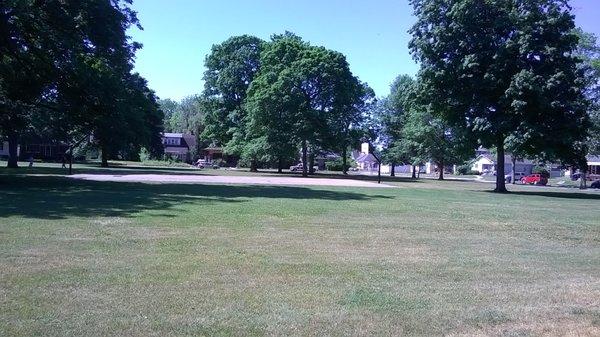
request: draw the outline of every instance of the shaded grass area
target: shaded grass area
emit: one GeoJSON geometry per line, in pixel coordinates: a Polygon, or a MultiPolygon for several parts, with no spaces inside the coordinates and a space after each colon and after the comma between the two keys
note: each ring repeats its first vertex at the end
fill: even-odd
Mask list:
{"type": "Polygon", "coordinates": [[[488,193],[484,184],[457,182],[396,183],[399,189],[119,183],[80,181],[51,176],[22,176],[0,170],[0,335],[241,335],[519,335],[597,335],[600,331],[600,226],[597,194],[573,193],[522,187],[507,195],[488,193]]]}

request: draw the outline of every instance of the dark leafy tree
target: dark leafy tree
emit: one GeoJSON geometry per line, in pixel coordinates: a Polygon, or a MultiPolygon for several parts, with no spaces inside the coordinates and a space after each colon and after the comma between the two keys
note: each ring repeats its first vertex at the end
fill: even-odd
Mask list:
{"type": "Polygon", "coordinates": [[[411,162],[415,155],[409,152],[406,143],[402,144],[402,131],[406,118],[407,112],[412,109],[415,101],[415,82],[413,78],[407,75],[401,75],[395,79],[390,88],[390,95],[386,98],[379,102],[375,111],[376,117],[380,126],[379,137],[379,142],[383,145],[382,154],[382,160],[390,164],[391,168],[391,176],[395,175],[394,168],[397,163],[406,163],[411,162]]]}
{"type": "MultiPolygon", "coordinates": [[[[162,122],[151,118],[139,118],[139,97],[146,97],[152,103],[145,82],[140,90],[141,78],[131,72],[134,53],[141,45],[131,42],[125,31],[133,25],[139,25],[136,15],[128,6],[130,1],[116,1],[94,0],[79,2],[49,1],[35,1],[7,1],[0,4],[0,50],[3,57],[0,61],[0,82],[2,86],[0,101],[0,128],[11,144],[9,166],[16,166],[16,147],[20,134],[33,126],[33,120],[39,117],[45,120],[63,123],[58,128],[67,137],[73,137],[78,134],[94,132],[94,137],[106,149],[113,140],[112,136],[134,132],[142,124],[118,123],[124,120],[152,123],[159,130],[162,122]],[[120,127],[130,128],[116,130],[120,127]],[[138,113],[132,114],[132,109],[138,113]]],[[[143,134],[122,139],[145,138],[143,134]]]]}
{"type": "Polygon", "coordinates": [[[585,164],[586,147],[584,143],[588,125],[587,102],[584,96],[584,82],[574,53],[579,39],[574,32],[574,19],[566,0],[504,0],[500,1],[460,0],[411,0],[418,21],[411,30],[413,36],[410,47],[414,57],[421,65],[420,75],[433,111],[455,127],[474,133],[484,146],[497,148],[497,170],[496,191],[505,193],[504,168],[505,147],[514,147],[510,142],[517,142],[525,154],[548,160],[558,160],[580,166],[585,164]]]}
{"type": "Polygon", "coordinates": [[[583,61],[580,65],[581,70],[585,74],[586,84],[585,94],[589,99],[591,103],[589,107],[589,113],[591,124],[588,141],[589,152],[595,154],[600,154],[600,46],[597,37],[593,34],[587,33],[579,29],[576,32],[579,37],[579,44],[575,54],[583,61]]]}
{"type": "MultiPolygon", "coordinates": [[[[254,133],[248,135],[252,137],[261,138],[280,164],[280,171],[283,157],[288,156],[299,146],[302,151],[303,175],[307,175],[313,168],[312,162],[316,153],[320,151],[336,149],[345,152],[352,138],[352,130],[361,124],[366,111],[365,104],[374,97],[372,91],[351,74],[346,58],[341,54],[322,47],[311,46],[296,35],[289,33],[274,36],[261,55],[261,70],[248,91],[249,124],[254,133]]],[[[254,148],[256,144],[245,141],[254,148]]]]}
{"type": "Polygon", "coordinates": [[[213,46],[211,52],[205,60],[206,71],[204,75],[205,86],[202,96],[202,109],[206,114],[204,118],[204,128],[201,138],[215,145],[225,146],[225,153],[241,157],[243,149],[239,145],[246,137],[247,112],[244,106],[247,90],[260,68],[260,56],[264,41],[254,36],[243,35],[232,37],[220,44],[213,46]]]}

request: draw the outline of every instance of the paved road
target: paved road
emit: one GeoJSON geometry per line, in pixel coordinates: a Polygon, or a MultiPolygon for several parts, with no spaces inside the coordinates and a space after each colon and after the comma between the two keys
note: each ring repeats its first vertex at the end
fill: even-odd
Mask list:
{"type": "Polygon", "coordinates": [[[358,180],[348,179],[314,178],[290,177],[270,177],[248,176],[219,176],[197,175],[176,175],[142,174],[114,175],[106,174],[76,174],[69,177],[76,179],[99,181],[126,182],[165,183],[231,184],[264,185],[283,185],[316,186],[335,186],[358,187],[383,188],[393,188],[394,186],[358,180]]]}

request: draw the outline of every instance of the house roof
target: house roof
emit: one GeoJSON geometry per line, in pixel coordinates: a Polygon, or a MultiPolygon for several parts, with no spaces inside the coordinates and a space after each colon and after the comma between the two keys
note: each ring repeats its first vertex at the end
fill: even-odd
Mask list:
{"type": "Polygon", "coordinates": [[[600,163],[600,155],[588,155],[586,157],[588,164],[591,163],[600,163]]]}
{"type": "Polygon", "coordinates": [[[163,133],[163,137],[174,138],[183,138],[184,134],[182,133],[163,133]]]}
{"type": "Polygon", "coordinates": [[[322,152],[316,155],[315,159],[328,159],[328,160],[341,158],[342,157],[338,154],[333,152],[327,151],[326,152],[322,152]]]}
{"type": "MultiPolygon", "coordinates": [[[[494,164],[496,164],[497,159],[495,155],[489,154],[482,154],[478,156],[471,162],[477,162],[479,159],[484,158],[488,160],[494,164]]],[[[534,165],[533,161],[529,159],[517,159],[515,164],[521,164],[534,165]]],[[[506,164],[511,163],[512,163],[512,157],[510,154],[506,154],[504,158],[506,164]]]]}
{"type": "Polygon", "coordinates": [[[195,136],[191,134],[183,134],[182,137],[187,145],[189,149],[195,149],[196,147],[196,136],[195,136]]]}
{"type": "Polygon", "coordinates": [[[362,154],[355,159],[356,162],[361,163],[376,163],[378,162],[374,155],[370,153],[366,154],[362,154]]]}

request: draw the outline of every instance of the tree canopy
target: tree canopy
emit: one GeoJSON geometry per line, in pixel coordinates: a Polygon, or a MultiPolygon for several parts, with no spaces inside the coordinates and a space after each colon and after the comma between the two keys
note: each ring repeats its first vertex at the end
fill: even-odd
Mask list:
{"type": "Polygon", "coordinates": [[[573,16],[566,0],[504,0],[500,1],[458,0],[411,0],[418,22],[411,28],[412,38],[409,46],[414,57],[421,64],[420,77],[433,111],[455,126],[473,133],[485,147],[495,146],[498,152],[496,191],[506,192],[504,180],[504,150],[507,144],[519,143],[523,153],[546,160],[557,160],[580,166],[585,165],[586,148],[584,142],[588,124],[587,101],[584,96],[584,80],[574,53],[578,43],[573,16]]]}
{"type": "Polygon", "coordinates": [[[132,144],[154,146],[160,138],[162,118],[156,105],[154,93],[147,88],[147,83],[137,74],[132,74],[134,52],[142,46],[131,41],[125,32],[130,26],[140,26],[135,12],[129,8],[130,1],[119,1],[94,0],[81,2],[68,2],[53,0],[43,2],[28,0],[24,1],[7,1],[0,4],[0,80],[0,133],[9,138],[10,152],[9,166],[17,167],[16,148],[20,135],[33,127],[33,122],[38,119],[60,123],[50,128],[63,130],[64,137],[92,133],[100,146],[106,149],[111,148],[118,133],[123,144],[128,146],[132,144]]]}
{"type": "Polygon", "coordinates": [[[254,169],[257,162],[276,162],[281,171],[284,162],[296,156],[298,149],[302,149],[305,175],[309,169],[307,164],[319,151],[336,150],[345,152],[353,137],[351,130],[357,128],[362,123],[366,110],[365,106],[375,97],[372,90],[353,75],[345,58],[341,53],[311,45],[292,33],[287,32],[279,35],[274,35],[268,43],[249,36],[234,37],[214,47],[206,62],[207,70],[205,74],[206,85],[202,100],[207,112],[205,120],[206,127],[202,137],[225,146],[226,152],[239,156],[254,169]]]}

